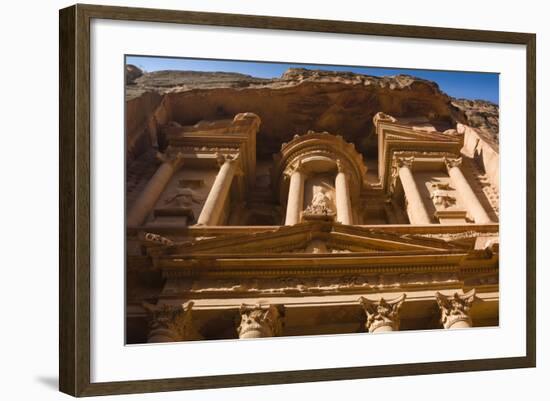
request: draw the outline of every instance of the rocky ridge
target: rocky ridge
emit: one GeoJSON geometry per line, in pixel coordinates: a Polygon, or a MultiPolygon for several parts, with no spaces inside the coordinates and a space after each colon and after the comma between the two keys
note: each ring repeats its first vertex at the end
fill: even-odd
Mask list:
{"type": "MultiPolygon", "coordinates": [[[[228,118],[242,111],[250,111],[259,115],[263,121],[258,138],[258,155],[267,157],[278,151],[281,143],[290,139],[295,134],[310,130],[327,131],[343,135],[346,140],[354,142],[365,155],[376,150],[376,139],[373,133],[372,118],[379,110],[397,117],[419,117],[427,119],[440,131],[451,128],[458,122],[467,124],[476,128],[494,144],[498,144],[499,106],[483,100],[454,99],[443,92],[435,82],[407,75],[378,77],[354,73],[290,68],[279,78],[267,79],[236,73],[222,72],[174,71],[139,72],[135,66],[127,66],[126,99],[128,103],[149,104],[154,96],[154,103],[159,105],[161,99],[172,120],[184,125],[194,124],[203,119],[213,119],[228,118]]],[[[130,108],[143,111],[143,106],[130,108]]]]}

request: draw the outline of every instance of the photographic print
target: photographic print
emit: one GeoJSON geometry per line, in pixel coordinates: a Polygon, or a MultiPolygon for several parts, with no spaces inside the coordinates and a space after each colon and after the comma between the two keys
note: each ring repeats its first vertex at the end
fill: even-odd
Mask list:
{"type": "Polygon", "coordinates": [[[495,73],[199,59],[130,55],[125,58],[126,184],[126,344],[365,333],[370,334],[411,330],[459,329],[499,326],[499,75],[495,73]]]}

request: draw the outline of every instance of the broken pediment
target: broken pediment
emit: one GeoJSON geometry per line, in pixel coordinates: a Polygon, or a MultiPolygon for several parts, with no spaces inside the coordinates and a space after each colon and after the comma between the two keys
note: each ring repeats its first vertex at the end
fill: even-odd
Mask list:
{"type": "Polygon", "coordinates": [[[212,237],[179,243],[157,242],[162,249],[162,252],[157,245],[153,253],[167,255],[180,255],[184,256],[201,255],[266,255],[292,253],[321,254],[378,253],[396,252],[431,253],[454,251],[464,251],[465,249],[459,246],[440,239],[398,235],[361,227],[354,227],[331,222],[308,222],[290,226],[284,226],[271,230],[261,232],[212,237]]]}

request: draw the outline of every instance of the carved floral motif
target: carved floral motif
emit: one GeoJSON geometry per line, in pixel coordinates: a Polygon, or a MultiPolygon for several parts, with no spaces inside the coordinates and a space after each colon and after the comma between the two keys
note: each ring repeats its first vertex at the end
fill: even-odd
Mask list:
{"type": "Polygon", "coordinates": [[[402,294],[401,296],[388,302],[383,297],[378,301],[372,301],[362,297],[360,298],[360,302],[367,316],[367,320],[365,326],[368,332],[374,332],[382,327],[387,326],[392,330],[395,331],[399,329],[400,320],[399,315],[399,311],[406,297],[406,294],[402,294]]]}
{"type": "Polygon", "coordinates": [[[445,328],[450,328],[458,322],[461,321],[466,322],[468,326],[472,325],[471,315],[470,313],[471,307],[475,299],[475,288],[465,294],[454,293],[450,298],[436,291],[436,298],[441,314],[441,322],[445,328]]]}
{"type": "Polygon", "coordinates": [[[283,315],[282,308],[274,305],[250,305],[242,304],[239,312],[240,312],[241,319],[237,331],[239,338],[258,338],[278,336],[282,335],[283,323],[283,315]]]}

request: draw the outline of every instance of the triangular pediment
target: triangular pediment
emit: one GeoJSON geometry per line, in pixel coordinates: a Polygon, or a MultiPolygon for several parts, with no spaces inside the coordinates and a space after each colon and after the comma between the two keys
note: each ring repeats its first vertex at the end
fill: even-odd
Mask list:
{"type": "Polygon", "coordinates": [[[463,248],[438,239],[430,239],[413,236],[405,236],[377,231],[369,228],[348,226],[337,223],[303,223],[292,226],[282,226],[274,229],[261,232],[230,234],[214,237],[198,239],[181,243],[164,244],[165,254],[176,255],[239,255],[245,256],[282,254],[351,253],[394,253],[399,252],[426,253],[434,253],[463,250],[463,248]]]}

